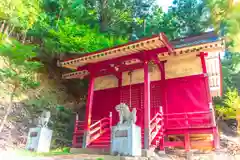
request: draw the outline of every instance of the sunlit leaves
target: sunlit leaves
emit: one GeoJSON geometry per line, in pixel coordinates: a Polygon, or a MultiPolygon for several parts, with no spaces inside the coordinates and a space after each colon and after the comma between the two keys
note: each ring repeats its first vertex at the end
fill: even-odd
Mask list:
{"type": "Polygon", "coordinates": [[[194,0],[174,0],[175,5],[171,6],[169,10],[170,13],[171,11],[172,17],[176,23],[176,26],[180,35],[188,36],[191,35],[198,34],[205,31],[208,27],[206,22],[208,21],[207,13],[205,9],[205,6],[204,1],[194,0]]]}
{"type": "MultiPolygon", "coordinates": [[[[36,87],[40,84],[36,81],[35,75],[35,72],[42,66],[41,63],[32,61],[30,59],[36,56],[35,49],[35,47],[30,45],[25,45],[17,41],[18,40],[10,39],[7,40],[3,38],[0,44],[0,56],[4,63],[3,67],[0,70],[0,82],[2,82],[9,86],[14,88],[18,90],[23,90],[36,87]]],[[[11,88],[8,89],[11,90],[11,88]]]]}
{"type": "Polygon", "coordinates": [[[218,114],[222,116],[226,119],[236,118],[236,113],[239,108],[240,110],[240,98],[238,92],[238,90],[236,89],[228,89],[228,90],[224,96],[223,99],[223,104],[221,105],[217,104],[216,106],[216,110],[218,114]]]}
{"type": "Polygon", "coordinates": [[[0,18],[3,19],[7,20],[10,23],[17,27],[19,27],[23,29],[24,30],[31,28],[36,21],[38,17],[39,12],[41,11],[40,6],[40,0],[1,0],[0,3],[0,18]]]}
{"type": "Polygon", "coordinates": [[[90,52],[109,47],[125,42],[127,41],[122,38],[114,38],[110,36],[103,34],[99,32],[99,28],[95,27],[96,28],[91,28],[87,25],[80,25],[76,23],[76,22],[69,18],[65,18],[64,20],[59,20],[57,29],[48,27],[48,30],[45,30],[46,34],[46,37],[44,37],[43,42],[45,52],[53,55],[57,53],[85,53],[90,52]]]}
{"type": "Polygon", "coordinates": [[[164,32],[167,36],[170,39],[174,39],[182,37],[185,37],[204,32],[209,26],[208,21],[209,18],[205,7],[204,4],[203,0],[174,0],[173,3],[174,3],[169,9],[167,13],[164,13],[162,9],[158,6],[153,7],[152,10],[146,20],[147,26],[146,31],[147,35],[157,34],[160,32],[164,32]]]}
{"type": "Polygon", "coordinates": [[[230,0],[208,0],[208,7],[210,8],[211,14],[211,19],[214,26],[218,31],[224,31],[226,38],[227,36],[227,41],[231,43],[228,44],[230,44],[229,48],[234,52],[239,52],[240,48],[240,13],[240,3],[238,2],[234,4],[232,2],[234,1],[230,0]]]}

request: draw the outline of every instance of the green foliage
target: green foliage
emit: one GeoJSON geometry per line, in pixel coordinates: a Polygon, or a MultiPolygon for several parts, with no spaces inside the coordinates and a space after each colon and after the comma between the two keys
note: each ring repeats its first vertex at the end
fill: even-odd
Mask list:
{"type": "Polygon", "coordinates": [[[37,19],[39,12],[41,11],[40,6],[41,0],[1,0],[0,3],[0,19],[4,19],[8,21],[15,26],[19,27],[25,30],[30,29],[37,19]]]}
{"type": "Polygon", "coordinates": [[[41,63],[31,61],[31,57],[32,58],[36,55],[32,46],[24,45],[21,43],[13,39],[14,40],[12,40],[7,37],[6,39],[4,36],[0,36],[1,37],[0,46],[0,57],[4,63],[2,67],[0,69],[0,82],[6,88],[1,88],[5,94],[9,94],[9,106],[5,109],[6,111],[0,126],[0,132],[3,132],[2,131],[13,106],[13,102],[15,98],[20,97],[23,92],[31,88],[35,88],[35,87],[39,86],[38,80],[37,82],[34,75],[36,71],[41,67],[41,63]]]}
{"type": "Polygon", "coordinates": [[[228,90],[221,101],[220,100],[220,104],[216,104],[216,111],[218,115],[224,119],[235,119],[236,117],[236,112],[240,107],[240,98],[238,94],[238,90],[237,89],[233,89],[233,90],[228,89],[228,90]]]}
{"type": "Polygon", "coordinates": [[[49,79],[48,82],[49,86],[45,84],[41,83],[41,86],[37,89],[33,91],[32,95],[28,99],[23,102],[26,106],[26,110],[30,113],[31,117],[28,118],[33,119],[34,119],[38,117],[43,110],[49,110],[51,113],[51,115],[49,127],[53,130],[53,134],[51,147],[52,149],[61,148],[65,146],[69,146],[71,143],[74,124],[74,119],[72,111],[68,108],[63,106],[66,100],[69,100],[66,96],[63,92],[58,90],[56,85],[52,82],[49,79]],[[58,109],[58,106],[62,106],[61,109],[58,109]],[[63,97],[66,97],[66,99],[63,99],[63,97]],[[50,88],[51,85],[52,88],[50,88]]]}
{"type": "Polygon", "coordinates": [[[89,28],[89,26],[85,25],[78,25],[73,21],[69,19],[64,19],[66,20],[61,20],[58,25],[58,29],[56,30],[49,30],[48,34],[49,38],[44,39],[45,48],[50,52],[52,47],[53,48],[53,52],[57,53],[76,52],[83,53],[90,52],[109,47],[125,42],[124,40],[119,39],[115,39],[112,37],[108,37],[107,35],[101,34],[100,33],[98,28],[97,27],[93,29],[89,28]]]}
{"type": "Polygon", "coordinates": [[[164,32],[167,36],[170,39],[174,39],[178,37],[179,37],[179,32],[178,34],[179,29],[177,26],[177,18],[175,18],[172,12],[164,13],[162,10],[162,8],[160,8],[157,6],[155,6],[152,13],[148,18],[147,16],[146,24],[147,22],[146,29],[146,35],[158,34],[160,32],[164,32]]]}
{"type": "Polygon", "coordinates": [[[211,20],[215,29],[218,31],[221,31],[226,34],[224,35],[226,36],[229,43],[230,43],[230,47],[231,51],[236,52],[238,52],[240,48],[240,14],[239,16],[240,8],[240,3],[238,2],[234,4],[232,0],[207,0],[208,4],[209,9],[210,7],[211,15],[211,20]]]}
{"type": "Polygon", "coordinates": [[[37,87],[40,84],[35,80],[34,73],[41,67],[41,63],[32,61],[29,60],[37,55],[34,51],[36,49],[35,46],[28,45],[24,45],[17,41],[18,40],[3,39],[0,43],[0,55],[4,62],[3,67],[0,68],[0,79],[2,83],[4,83],[8,84],[8,89],[6,90],[11,92],[10,93],[15,89],[15,91],[20,90],[20,91],[31,88],[37,87]]]}
{"type": "MultiPolygon", "coordinates": [[[[50,111],[51,113],[51,117],[49,126],[53,131],[53,135],[51,143],[51,147],[52,149],[56,149],[68,146],[71,146],[72,135],[74,127],[74,116],[71,110],[72,109],[66,108],[62,111],[60,111],[56,110],[55,106],[51,108],[49,106],[45,106],[41,104],[43,103],[36,103],[36,101],[35,100],[35,104],[30,105],[30,103],[26,103],[29,105],[26,108],[26,109],[33,117],[31,118],[36,118],[40,115],[41,111],[45,109],[50,111]]],[[[61,152],[67,152],[66,151],[66,149],[60,149],[62,150],[61,152]]],[[[60,151],[59,150],[55,152],[60,152],[60,151]]]]}
{"type": "Polygon", "coordinates": [[[174,6],[170,7],[169,11],[176,20],[178,31],[177,31],[180,36],[182,35],[187,36],[201,33],[205,31],[208,27],[207,21],[208,23],[208,18],[206,10],[204,1],[194,0],[174,0],[173,2],[174,6]]]}
{"type": "Polygon", "coordinates": [[[74,130],[74,121],[75,117],[71,110],[72,109],[67,108],[66,107],[64,111],[58,111],[54,114],[52,119],[53,123],[53,125],[52,127],[54,132],[53,133],[53,137],[51,147],[53,148],[57,148],[67,146],[71,147],[72,138],[72,134],[74,130]]]}
{"type": "Polygon", "coordinates": [[[38,157],[49,156],[64,155],[71,154],[70,152],[70,148],[68,147],[62,147],[64,148],[59,148],[50,150],[50,152],[46,153],[39,153],[30,151],[23,149],[25,150],[21,150],[19,149],[14,151],[14,154],[18,156],[23,156],[34,157],[38,157]]]}
{"type": "Polygon", "coordinates": [[[153,7],[152,13],[151,13],[149,17],[147,17],[147,35],[158,34],[159,32],[163,32],[167,35],[169,39],[174,39],[184,37],[191,35],[198,34],[203,32],[209,27],[208,20],[209,18],[207,13],[206,8],[204,5],[204,1],[200,0],[174,0],[172,5],[169,9],[167,13],[164,13],[161,8],[157,6],[153,7]]]}
{"type": "Polygon", "coordinates": [[[90,28],[90,26],[82,24],[78,24],[73,20],[69,18],[60,19],[59,21],[54,21],[54,24],[59,23],[57,28],[53,27],[48,23],[46,23],[48,16],[45,15],[45,19],[40,19],[39,24],[37,27],[29,31],[28,35],[32,36],[36,36],[42,39],[42,55],[47,54],[48,60],[50,56],[54,57],[60,53],[76,53],[81,54],[94,51],[105,48],[124,43],[127,39],[115,37],[100,33],[98,27],[90,28]]]}
{"type": "Polygon", "coordinates": [[[240,87],[240,55],[235,53],[226,52],[227,56],[222,60],[222,64],[223,80],[223,84],[224,94],[227,90],[225,89],[230,88],[232,89],[237,88],[239,91],[240,87]]]}

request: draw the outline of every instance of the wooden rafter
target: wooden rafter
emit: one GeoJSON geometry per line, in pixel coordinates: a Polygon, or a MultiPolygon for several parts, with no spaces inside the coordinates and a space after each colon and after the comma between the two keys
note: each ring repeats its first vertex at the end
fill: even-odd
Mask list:
{"type": "Polygon", "coordinates": [[[78,58],[61,62],[60,65],[63,67],[67,68],[76,69],[81,66],[87,65],[92,63],[96,63],[104,61],[111,59],[113,59],[124,56],[130,56],[130,55],[142,52],[149,51],[157,49],[165,48],[168,49],[164,52],[172,51],[171,45],[170,44],[167,40],[166,36],[162,33],[159,34],[152,37],[151,38],[143,39],[118,46],[112,48],[99,51],[87,54],[78,58]]]}

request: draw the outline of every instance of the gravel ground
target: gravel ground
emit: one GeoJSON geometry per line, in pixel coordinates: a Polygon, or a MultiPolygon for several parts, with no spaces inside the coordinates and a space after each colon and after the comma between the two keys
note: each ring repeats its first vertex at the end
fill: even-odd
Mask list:
{"type": "MultiPolygon", "coordinates": [[[[211,153],[205,153],[205,154],[193,152],[193,156],[192,160],[240,160],[240,137],[221,135],[220,140],[220,149],[215,153],[209,152],[211,153]]],[[[102,156],[98,155],[96,155],[92,156],[91,154],[92,159],[88,154],[78,155],[72,157],[73,155],[58,156],[52,157],[34,157],[30,155],[23,156],[18,154],[13,150],[7,150],[9,151],[4,150],[6,151],[0,151],[0,160],[63,160],[74,160],[85,160],[96,159],[102,156]]],[[[179,150],[172,150],[169,154],[164,156],[164,157],[159,158],[159,160],[163,159],[176,160],[186,160],[186,156],[185,153],[179,150]]]]}

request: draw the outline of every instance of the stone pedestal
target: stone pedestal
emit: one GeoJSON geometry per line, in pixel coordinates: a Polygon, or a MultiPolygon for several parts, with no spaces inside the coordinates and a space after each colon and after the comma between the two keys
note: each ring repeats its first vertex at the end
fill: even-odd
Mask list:
{"type": "Polygon", "coordinates": [[[134,124],[128,124],[130,125],[125,124],[121,124],[121,125],[113,127],[112,129],[112,133],[111,140],[112,138],[111,147],[111,154],[115,155],[118,154],[126,156],[141,156],[141,128],[137,126],[134,124]]]}
{"type": "Polygon", "coordinates": [[[52,130],[51,130],[47,128],[35,127],[37,128],[30,128],[28,135],[26,149],[29,150],[37,152],[49,152],[51,142],[52,134],[52,130]]]}

